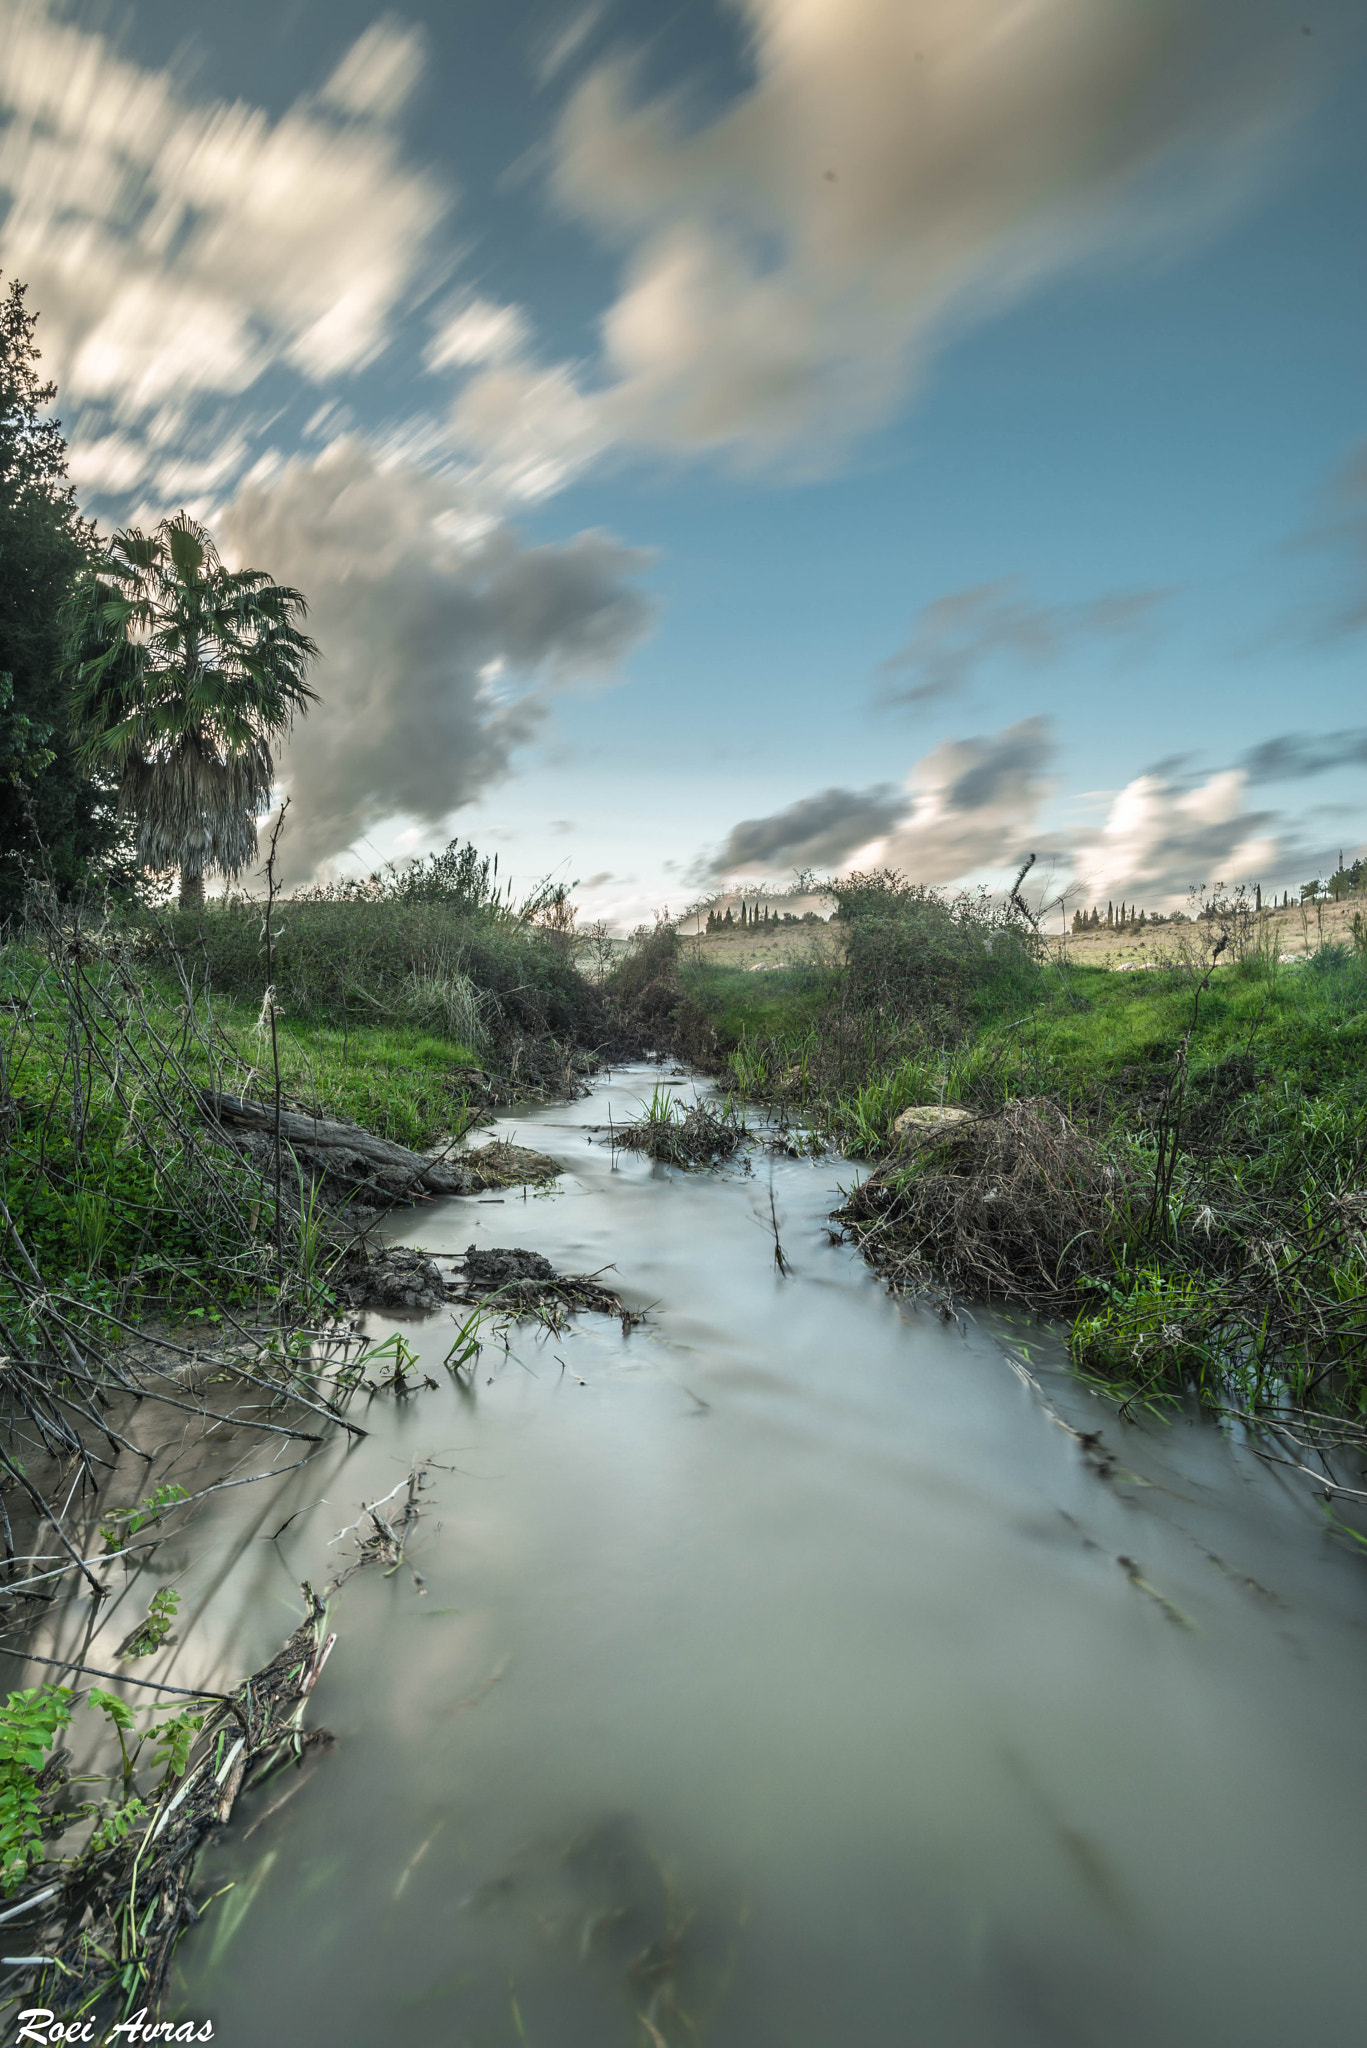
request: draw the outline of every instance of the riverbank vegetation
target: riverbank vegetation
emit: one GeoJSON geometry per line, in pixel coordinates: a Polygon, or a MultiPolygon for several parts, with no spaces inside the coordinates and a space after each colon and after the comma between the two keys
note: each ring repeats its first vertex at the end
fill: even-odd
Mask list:
{"type": "Polygon", "coordinates": [[[1217,891],[1174,927],[1168,951],[1144,974],[1078,966],[1067,947],[1045,941],[1022,898],[944,897],[887,874],[834,885],[841,938],[801,968],[741,976],[679,953],[675,1013],[680,1036],[744,1097],[767,1103],[873,1167],[841,1213],[847,1228],[895,1285],[973,1299],[997,1299],[1065,1320],[1076,1364],[1129,1396],[1154,1401],[1186,1394],[1252,1411],[1305,1402],[1356,1416],[1367,1412],[1367,945],[1360,912],[1353,944],[1329,941],[1290,961],[1266,912],[1217,891]],[[907,1111],[954,1104],[970,1116],[938,1125],[907,1111]]]}

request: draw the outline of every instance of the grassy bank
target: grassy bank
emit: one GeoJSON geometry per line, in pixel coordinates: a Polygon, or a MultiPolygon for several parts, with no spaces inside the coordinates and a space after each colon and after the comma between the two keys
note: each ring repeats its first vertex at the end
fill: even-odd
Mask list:
{"type": "Polygon", "coordinates": [[[263,904],[230,898],[194,916],[128,912],[114,920],[34,897],[26,923],[0,950],[0,1190],[7,1208],[0,1294],[26,1343],[36,1294],[57,1292],[73,1312],[153,1306],[176,1315],[202,1312],[210,1301],[251,1301],[306,1318],[320,1310],[331,1231],[297,1172],[263,1176],[203,1118],[199,1091],[220,1091],[340,1120],[417,1151],[459,1139],[497,1103],[521,1095],[571,1090],[604,1030],[605,998],[574,966],[572,921],[555,890],[514,905],[498,888],[490,863],[458,846],[403,874],[263,904]]]}
{"type": "MultiPolygon", "coordinates": [[[[59,959],[35,944],[12,944],[0,953],[5,1128],[0,1183],[12,1230],[0,1266],[0,1293],[23,1277],[26,1252],[48,1288],[89,1304],[193,1314],[214,1298],[275,1300],[300,1276],[280,1271],[272,1189],[253,1181],[232,1149],[214,1141],[195,1105],[196,1089],[272,1099],[277,1053],[283,1101],[350,1120],[415,1149],[464,1133],[483,1115],[470,1095],[478,1069],[472,1049],[413,1026],[377,1025],[348,1030],[285,1015],[276,1019],[275,1052],[259,1006],[181,986],[169,972],[129,958],[116,944],[83,960],[59,959]]],[[[294,1219],[300,1191],[286,1188],[294,1219]]]]}
{"type": "Polygon", "coordinates": [[[895,1284],[1015,1302],[1067,1322],[1076,1363],[1126,1393],[1153,1401],[1196,1389],[1207,1401],[1267,1409],[1290,1400],[1357,1415],[1367,1412],[1367,966],[1361,947],[1331,940],[1288,963],[1255,923],[1224,908],[1185,928],[1150,972],[1124,973],[1087,965],[1041,942],[1023,915],[908,889],[863,887],[842,902],[843,956],[816,969],[752,974],[701,961],[679,977],[695,1041],[712,1036],[711,1063],[741,1095],[771,1103],[876,1169],[844,1213],[850,1229],[895,1284]],[[971,1112],[951,1125],[904,1118],[905,1110],[943,1103],[971,1112]]]}

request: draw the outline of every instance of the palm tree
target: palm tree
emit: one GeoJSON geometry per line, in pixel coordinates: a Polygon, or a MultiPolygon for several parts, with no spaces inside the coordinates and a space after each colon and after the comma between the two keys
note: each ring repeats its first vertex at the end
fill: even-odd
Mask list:
{"type": "Polygon", "coordinates": [[[137,821],[137,860],[149,871],[180,870],[180,908],[202,908],[205,872],[240,875],[257,853],[256,820],[268,806],[276,772],[271,744],[317,697],[304,678],[318,648],[297,626],[307,609],[303,595],[256,570],[228,571],[208,531],[182,511],[147,534],[134,527],[116,534],[74,599],[69,645],[75,721],[83,761],[117,777],[120,809],[137,821]]]}

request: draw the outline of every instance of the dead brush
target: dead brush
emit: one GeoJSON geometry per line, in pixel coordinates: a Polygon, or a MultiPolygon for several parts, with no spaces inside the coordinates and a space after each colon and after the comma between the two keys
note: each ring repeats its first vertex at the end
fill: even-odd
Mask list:
{"type": "Polygon", "coordinates": [[[1087,1275],[1111,1265],[1111,1253],[1134,1234],[1134,1212],[1150,1192],[1144,1176],[1119,1164],[1047,1098],[1018,1098],[995,1112],[908,1137],[898,1162],[887,1164],[856,1188],[838,1215],[871,1260],[900,1288],[940,1287],[967,1297],[1008,1299],[1051,1314],[1077,1310],[1087,1275]]]}

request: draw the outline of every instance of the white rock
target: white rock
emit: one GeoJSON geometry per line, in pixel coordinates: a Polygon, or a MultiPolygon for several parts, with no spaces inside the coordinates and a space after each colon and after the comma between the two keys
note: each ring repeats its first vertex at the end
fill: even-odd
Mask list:
{"type": "Polygon", "coordinates": [[[894,1134],[945,1127],[969,1118],[971,1113],[963,1108],[952,1105],[928,1105],[913,1106],[903,1110],[894,1120],[892,1130],[894,1134]]]}

